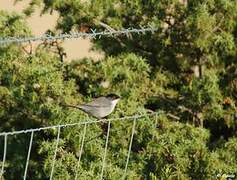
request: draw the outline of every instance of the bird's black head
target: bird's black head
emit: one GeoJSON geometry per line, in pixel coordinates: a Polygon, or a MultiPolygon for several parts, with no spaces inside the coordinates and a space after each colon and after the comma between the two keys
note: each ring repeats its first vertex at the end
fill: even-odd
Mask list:
{"type": "Polygon", "coordinates": [[[109,94],[105,97],[108,98],[112,100],[116,100],[122,98],[118,95],[114,94],[109,94]]]}

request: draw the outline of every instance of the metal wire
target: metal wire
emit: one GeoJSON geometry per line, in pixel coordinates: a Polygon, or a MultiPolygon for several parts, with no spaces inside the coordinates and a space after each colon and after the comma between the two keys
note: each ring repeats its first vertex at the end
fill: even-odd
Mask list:
{"type": "Polygon", "coordinates": [[[139,27],[141,28],[132,28],[110,31],[106,30],[106,31],[97,32],[96,29],[90,29],[91,31],[90,33],[74,32],[67,33],[55,35],[54,36],[50,34],[46,34],[42,36],[36,37],[4,37],[0,38],[0,45],[14,43],[20,43],[38,41],[43,41],[47,40],[48,41],[52,41],[62,39],[70,39],[83,38],[87,37],[96,39],[97,37],[100,38],[102,37],[100,36],[125,35],[129,36],[129,33],[142,33],[151,32],[153,33],[159,29],[151,26],[146,28],[141,26],[139,27]]]}
{"type": "Polygon", "coordinates": [[[102,164],[101,176],[100,179],[102,180],[103,179],[103,175],[104,169],[106,162],[106,157],[108,145],[109,134],[110,132],[111,121],[108,122],[108,127],[107,131],[106,140],[104,154],[102,164]]]}
{"type": "Polygon", "coordinates": [[[31,132],[30,142],[29,145],[27,158],[26,163],[24,174],[24,178],[22,179],[26,180],[27,173],[28,167],[30,156],[32,146],[33,140],[34,132],[31,132]]]}
{"type": "Polygon", "coordinates": [[[55,150],[53,159],[51,172],[50,176],[50,180],[52,180],[54,171],[54,169],[56,158],[58,147],[59,139],[60,135],[60,131],[61,127],[58,127],[58,130],[56,142],[55,150]]]}
{"type": "Polygon", "coordinates": [[[5,134],[4,137],[4,149],[3,158],[1,172],[0,177],[2,177],[4,173],[4,167],[6,158],[7,146],[7,134],[5,134]]]}
{"type": "MultiPolygon", "coordinates": [[[[157,128],[158,116],[159,115],[155,114],[155,119],[154,130],[158,129],[157,128]]],[[[152,136],[152,141],[153,141],[155,137],[155,133],[153,133],[152,136]]]]}
{"type": "Polygon", "coordinates": [[[153,112],[155,113],[145,114],[141,115],[127,116],[120,118],[103,119],[97,120],[85,120],[81,122],[68,124],[61,125],[57,125],[45,127],[37,128],[33,129],[29,129],[17,131],[9,132],[4,132],[0,133],[0,136],[10,135],[14,135],[18,134],[27,133],[35,132],[45,130],[58,128],[62,128],[66,127],[82,125],[89,124],[97,123],[102,122],[112,121],[119,120],[123,121],[124,120],[131,120],[135,118],[138,119],[144,117],[149,117],[159,113],[160,112],[153,112]]]}
{"type": "MultiPolygon", "coordinates": [[[[125,168],[124,173],[123,179],[125,179],[127,174],[128,165],[131,151],[133,139],[135,131],[136,120],[140,118],[148,116],[152,116],[158,113],[150,113],[152,114],[138,115],[130,116],[119,118],[95,120],[86,120],[82,122],[66,124],[62,125],[57,125],[32,129],[28,129],[24,130],[9,132],[4,132],[0,133],[0,136],[4,136],[4,149],[3,158],[0,177],[4,175],[4,165],[6,160],[7,148],[7,137],[10,135],[15,135],[25,133],[31,133],[31,137],[30,139],[27,157],[24,174],[24,180],[26,179],[27,173],[30,157],[32,147],[34,132],[38,132],[44,130],[52,129],[56,128],[58,129],[56,142],[51,171],[50,176],[50,180],[52,180],[54,172],[55,167],[55,163],[58,149],[61,128],[82,125],[84,125],[83,135],[81,139],[81,143],[78,161],[77,165],[77,169],[79,168],[83,149],[86,133],[87,125],[89,124],[103,122],[108,121],[108,126],[105,145],[104,153],[102,162],[101,179],[103,179],[103,175],[106,164],[106,157],[108,146],[109,137],[111,122],[117,120],[133,120],[132,132],[131,136],[125,168]]],[[[85,37],[90,38],[100,38],[103,36],[109,36],[124,35],[128,36],[132,33],[137,33],[137,34],[149,32],[153,33],[159,29],[151,26],[146,28],[140,26],[140,28],[131,28],[112,31],[105,31],[97,32],[96,29],[91,29],[91,32],[87,33],[75,32],[60,34],[56,35],[46,34],[42,36],[36,37],[0,37],[0,45],[15,43],[33,42],[38,41],[49,41],[70,39],[85,38],[85,37]]],[[[76,170],[75,180],[78,175],[76,170]]]]}
{"type": "Polygon", "coordinates": [[[134,134],[135,132],[136,118],[134,118],[133,123],[131,137],[129,147],[127,158],[127,159],[124,172],[123,179],[125,179],[127,175],[127,170],[130,156],[132,145],[134,134]]]}
{"type": "Polygon", "coordinates": [[[117,120],[123,121],[126,120],[133,120],[133,123],[131,136],[128,151],[125,168],[124,171],[123,179],[125,179],[127,175],[127,171],[130,158],[131,151],[135,129],[136,121],[143,117],[148,117],[156,115],[156,119],[159,112],[155,112],[153,113],[140,115],[128,116],[120,118],[103,119],[99,120],[85,120],[81,122],[68,124],[51,126],[38,128],[34,129],[28,129],[19,131],[7,132],[0,133],[0,136],[4,136],[4,148],[2,164],[0,178],[3,177],[4,171],[4,167],[6,159],[7,151],[7,140],[9,135],[14,135],[26,133],[31,133],[31,135],[28,150],[24,174],[24,180],[25,180],[27,176],[27,172],[30,159],[30,157],[33,141],[34,133],[37,132],[44,130],[53,129],[58,128],[56,142],[52,164],[50,176],[50,180],[52,180],[55,168],[56,158],[58,150],[60,135],[61,128],[66,127],[71,127],[80,125],[84,125],[84,128],[82,136],[80,139],[81,142],[79,155],[76,172],[75,175],[75,179],[77,179],[78,175],[78,168],[80,167],[80,163],[84,145],[85,143],[85,138],[87,130],[87,127],[89,124],[103,122],[108,122],[108,127],[106,137],[105,147],[102,162],[102,167],[100,177],[102,180],[103,178],[106,165],[106,157],[108,148],[109,138],[111,126],[111,122],[117,120]]]}
{"type": "MultiPolygon", "coordinates": [[[[84,125],[84,130],[81,142],[79,156],[76,170],[79,170],[78,169],[80,165],[81,158],[84,144],[85,136],[86,134],[87,124],[84,125]]],[[[75,180],[77,180],[78,175],[77,171],[76,171],[75,180]]]]}
{"type": "MultiPolygon", "coordinates": [[[[155,138],[156,135],[155,132],[157,128],[158,119],[158,115],[156,113],[155,115],[155,121],[153,127],[154,129],[154,133],[153,131],[151,141],[153,142],[155,138]]],[[[148,156],[150,159],[153,152],[153,148],[154,149],[152,146],[149,154],[148,156]]]]}

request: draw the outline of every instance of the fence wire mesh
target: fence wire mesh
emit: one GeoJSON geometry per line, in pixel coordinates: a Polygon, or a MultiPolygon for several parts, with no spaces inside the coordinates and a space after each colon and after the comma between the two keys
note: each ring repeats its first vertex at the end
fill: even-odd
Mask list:
{"type": "MultiPolygon", "coordinates": [[[[109,141],[111,134],[112,123],[115,121],[124,121],[133,120],[133,125],[132,125],[127,154],[125,165],[124,172],[122,179],[126,179],[132,147],[134,136],[136,132],[136,127],[137,121],[145,117],[149,117],[157,115],[159,113],[152,113],[150,114],[129,116],[120,118],[106,119],[97,120],[91,119],[86,120],[76,123],[63,124],[38,128],[21,130],[9,132],[1,132],[0,135],[1,140],[3,139],[1,170],[0,175],[0,179],[4,179],[8,158],[7,154],[8,150],[9,141],[9,137],[14,136],[18,136],[24,134],[30,134],[29,144],[26,148],[27,150],[27,154],[25,162],[22,162],[22,166],[24,166],[23,179],[26,180],[28,176],[28,168],[31,162],[30,162],[32,150],[34,145],[35,137],[38,134],[42,131],[57,130],[57,135],[55,141],[54,152],[52,157],[51,168],[50,172],[48,176],[50,180],[54,178],[55,169],[56,169],[55,163],[60,145],[59,141],[60,141],[61,132],[63,128],[67,127],[71,128],[77,126],[84,126],[80,141],[79,154],[77,162],[76,169],[79,169],[82,158],[84,154],[83,150],[85,145],[85,139],[87,135],[88,130],[88,126],[92,124],[104,123],[108,123],[103,154],[101,166],[100,179],[104,179],[107,165],[106,164],[106,157],[107,157],[109,141]]],[[[85,33],[83,32],[73,32],[55,35],[50,34],[46,34],[41,36],[35,37],[0,37],[0,45],[5,45],[13,43],[21,44],[21,43],[41,41],[49,41],[62,40],[82,38],[94,38],[92,39],[100,38],[103,36],[112,36],[125,35],[128,37],[133,33],[138,34],[142,33],[143,34],[149,32],[153,33],[159,29],[151,26],[145,27],[140,26],[139,28],[131,28],[116,30],[112,30],[108,29],[104,31],[97,32],[97,29],[90,29],[90,32],[85,33]]],[[[76,172],[74,178],[78,179],[80,175],[76,172]]]]}
{"type": "MultiPolygon", "coordinates": [[[[106,157],[108,149],[109,140],[111,135],[110,130],[111,132],[111,124],[115,121],[132,121],[133,123],[131,129],[130,139],[127,152],[127,156],[125,164],[124,173],[122,179],[126,179],[127,173],[129,167],[130,155],[132,150],[132,146],[134,135],[136,132],[136,127],[137,121],[150,117],[157,117],[158,111],[153,113],[140,115],[128,116],[120,118],[105,119],[97,120],[84,120],[80,122],[76,123],[57,125],[31,129],[19,130],[21,131],[4,132],[0,133],[0,137],[4,140],[3,145],[3,151],[2,149],[3,155],[2,154],[1,172],[0,177],[4,177],[5,170],[5,166],[7,162],[7,151],[8,141],[9,137],[24,134],[30,134],[30,138],[29,143],[27,149],[28,149],[27,156],[25,162],[22,162],[23,166],[24,166],[23,179],[26,180],[27,178],[28,167],[30,163],[30,158],[32,147],[34,144],[35,135],[41,131],[56,129],[57,133],[56,138],[54,144],[54,151],[51,163],[51,170],[49,175],[49,179],[53,179],[56,167],[55,165],[56,159],[60,144],[59,143],[62,130],[67,127],[71,128],[77,126],[83,127],[84,126],[81,138],[80,139],[79,155],[77,164],[76,169],[80,168],[81,159],[83,155],[83,150],[85,143],[85,139],[87,135],[88,129],[87,131],[89,125],[101,123],[107,123],[107,130],[106,134],[104,150],[101,165],[100,179],[104,179],[106,170],[106,157]]],[[[80,178],[80,174],[76,173],[74,177],[76,179],[80,178]]]]}

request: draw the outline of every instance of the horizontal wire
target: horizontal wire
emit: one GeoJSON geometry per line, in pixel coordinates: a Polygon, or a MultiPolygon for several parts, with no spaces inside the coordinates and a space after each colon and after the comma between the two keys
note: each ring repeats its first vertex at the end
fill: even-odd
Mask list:
{"type": "Polygon", "coordinates": [[[45,34],[41,36],[35,37],[0,37],[0,45],[12,43],[20,43],[38,41],[42,41],[46,40],[51,41],[62,39],[74,39],[84,37],[82,38],[88,37],[96,39],[97,37],[100,38],[102,37],[100,36],[109,36],[122,34],[129,35],[129,33],[140,33],[151,32],[153,33],[159,29],[151,26],[145,28],[141,26],[139,27],[141,28],[131,28],[118,30],[110,31],[106,30],[106,31],[97,32],[96,29],[89,29],[92,31],[88,33],[80,32],[74,32],[59,34],[57,35],[45,34]]]}
{"type": "Polygon", "coordinates": [[[57,128],[62,128],[72,126],[82,125],[95,123],[102,122],[112,121],[119,120],[130,120],[135,118],[138,119],[144,117],[149,117],[159,113],[160,112],[152,112],[154,113],[140,115],[128,116],[127,116],[120,118],[103,119],[95,120],[86,120],[82,122],[74,123],[64,124],[60,125],[56,125],[44,127],[36,128],[32,129],[18,130],[20,131],[4,132],[0,133],[0,136],[10,135],[14,135],[18,134],[34,132],[45,130],[57,128]]]}

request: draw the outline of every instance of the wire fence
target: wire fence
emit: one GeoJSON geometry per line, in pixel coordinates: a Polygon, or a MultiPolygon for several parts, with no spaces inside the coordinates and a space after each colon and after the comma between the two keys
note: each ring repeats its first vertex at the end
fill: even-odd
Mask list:
{"type": "Polygon", "coordinates": [[[96,29],[90,29],[91,32],[87,33],[81,32],[74,32],[59,34],[58,35],[46,34],[42,36],[36,37],[4,37],[0,38],[0,45],[14,43],[34,42],[35,41],[51,41],[63,39],[62,40],[68,39],[85,38],[92,38],[97,39],[95,38],[100,38],[103,36],[110,36],[121,35],[125,35],[129,36],[130,33],[135,33],[139,34],[142,33],[151,32],[153,33],[159,29],[151,26],[149,27],[144,27],[140,26],[140,28],[130,28],[118,30],[107,30],[99,32],[98,33],[96,29]]]}
{"type": "MultiPolygon", "coordinates": [[[[4,140],[3,145],[3,149],[0,175],[0,179],[4,179],[6,171],[5,170],[7,162],[7,156],[9,140],[9,136],[14,136],[22,134],[30,134],[30,138],[27,155],[24,164],[24,168],[23,179],[26,180],[31,157],[32,149],[33,144],[34,146],[34,140],[35,134],[41,131],[53,129],[57,129],[56,143],[54,148],[53,159],[51,163],[51,170],[49,175],[49,179],[51,180],[54,178],[55,170],[55,164],[57,156],[59,145],[61,130],[66,127],[84,126],[82,136],[80,142],[79,154],[76,168],[79,169],[80,167],[81,159],[83,154],[83,150],[85,142],[85,138],[87,134],[87,129],[90,124],[95,124],[105,122],[109,123],[108,124],[106,135],[105,144],[102,160],[100,179],[104,179],[104,173],[106,169],[106,158],[108,149],[109,139],[111,128],[111,123],[114,121],[124,121],[133,120],[132,130],[130,137],[128,150],[125,164],[124,173],[122,179],[126,179],[132,146],[133,141],[136,128],[136,121],[145,117],[155,116],[159,113],[150,113],[152,114],[137,115],[119,118],[107,119],[95,120],[91,120],[91,119],[76,123],[64,124],[57,125],[23,130],[8,132],[1,132],[0,135],[4,140]]],[[[38,37],[0,37],[0,45],[15,43],[19,44],[27,42],[44,41],[50,41],[71,39],[82,38],[100,38],[103,36],[110,36],[125,35],[129,37],[131,33],[142,34],[149,32],[153,33],[159,29],[151,26],[149,27],[144,27],[140,26],[140,28],[130,28],[118,30],[107,30],[99,32],[95,29],[90,29],[90,33],[78,32],[73,32],[55,35],[50,34],[46,34],[38,37]]],[[[75,176],[75,180],[80,176],[76,172],[75,176]]]]}
{"type": "MultiPolygon", "coordinates": [[[[32,129],[20,130],[21,131],[4,132],[0,133],[0,137],[4,137],[3,150],[2,162],[1,165],[2,165],[0,175],[0,179],[4,177],[5,169],[5,165],[7,161],[8,142],[8,138],[9,136],[13,136],[21,134],[30,134],[30,139],[28,147],[28,151],[26,159],[25,164],[23,179],[26,180],[27,176],[28,168],[30,161],[30,157],[32,149],[32,147],[34,143],[34,134],[40,131],[53,129],[57,129],[57,134],[55,147],[54,148],[53,159],[51,163],[51,169],[49,177],[50,180],[52,180],[54,176],[55,170],[55,164],[59,146],[60,137],[62,129],[62,128],[67,127],[84,126],[82,136],[80,142],[79,154],[77,164],[77,169],[80,167],[81,159],[85,142],[85,138],[87,134],[87,128],[90,124],[94,124],[103,122],[107,122],[107,128],[105,144],[104,151],[102,159],[101,171],[100,175],[100,179],[104,179],[104,174],[106,166],[106,155],[107,155],[109,139],[111,127],[111,123],[114,121],[126,121],[133,120],[132,130],[131,132],[129,144],[126,161],[125,164],[124,173],[122,179],[126,179],[132,146],[133,141],[136,127],[137,120],[147,117],[157,117],[158,113],[159,112],[155,112],[153,113],[140,115],[128,116],[120,118],[107,119],[95,120],[84,120],[81,122],[68,124],[51,126],[32,129]]],[[[74,178],[77,179],[79,175],[76,173],[74,178]]]]}

